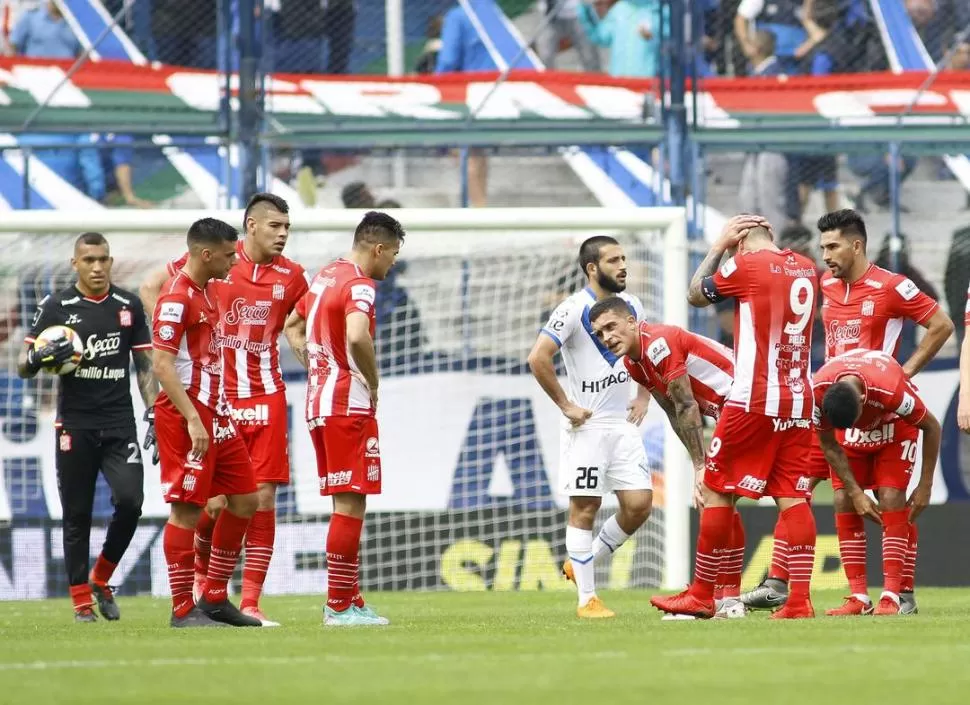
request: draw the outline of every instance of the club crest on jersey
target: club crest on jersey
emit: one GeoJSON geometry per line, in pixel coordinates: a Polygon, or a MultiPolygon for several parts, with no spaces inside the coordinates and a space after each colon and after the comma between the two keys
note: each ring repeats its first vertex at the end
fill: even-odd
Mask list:
{"type": "Polygon", "coordinates": [[[61,452],[70,452],[72,447],[72,438],[69,433],[63,432],[59,437],[59,448],[61,452]]]}
{"type": "Polygon", "coordinates": [[[119,325],[122,327],[131,327],[133,322],[132,315],[131,311],[127,309],[123,309],[119,311],[119,325]]]}
{"type": "Polygon", "coordinates": [[[285,299],[285,286],[281,283],[278,282],[273,285],[272,290],[272,299],[281,301],[285,299]]]}
{"type": "Polygon", "coordinates": [[[365,448],[365,456],[371,458],[379,457],[380,454],[379,449],[379,443],[377,437],[370,437],[366,439],[365,448]]]}
{"type": "Polygon", "coordinates": [[[869,316],[871,317],[874,313],[874,301],[870,299],[866,299],[862,304],[861,309],[861,316],[869,316]]]}

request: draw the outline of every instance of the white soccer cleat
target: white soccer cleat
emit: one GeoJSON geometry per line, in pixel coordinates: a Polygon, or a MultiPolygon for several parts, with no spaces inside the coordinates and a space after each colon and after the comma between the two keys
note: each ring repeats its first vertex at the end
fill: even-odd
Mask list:
{"type": "Polygon", "coordinates": [[[661,621],[692,621],[697,619],[694,615],[682,614],[666,613],[661,619],[661,621]]]}
{"type": "Polygon", "coordinates": [[[747,611],[743,602],[738,598],[729,598],[722,601],[712,619],[737,619],[745,617],[747,611]]]}
{"type": "Polygon", "coordinates": [[[280,623],[267,619],[265,616],[257,606],[247,606],[241,610],[243,614],[254,618],[260,621],[262,627],[277,627],[281,626],[280,623]]]}

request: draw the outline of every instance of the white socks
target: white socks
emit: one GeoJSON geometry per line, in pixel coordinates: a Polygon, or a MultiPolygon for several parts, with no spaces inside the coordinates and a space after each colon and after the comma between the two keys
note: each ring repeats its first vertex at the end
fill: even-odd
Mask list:
{"type": "Polygon", "coordinates": [[[595,594],[594,560],[592,531],[571,526],[567,526],[565,543],[568,556],[571,562],[578,591],[579,606],[585,605],[595,594]]]}
{"type": "Polygon", "coordinates": [[[624,532],[617,522],[615,513],[607,520],[594,540],[592,544],[592,552],[596,560],[606,552],[613,553],[628,539],[630,535],[624,532]]]}

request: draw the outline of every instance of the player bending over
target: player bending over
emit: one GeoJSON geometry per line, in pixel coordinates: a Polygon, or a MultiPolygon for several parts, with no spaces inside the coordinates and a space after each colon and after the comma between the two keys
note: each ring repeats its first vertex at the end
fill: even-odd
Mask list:
{"type": "MultiPolygon", "coordinates": [[[[865,221],[856,211],[846,209],[823,215],[818,221],[823,259],[829,270],[822,276],[820,287],[824,303],[822,309],[827,361],[848,351],[859,349],[879,350],[894,357],[898,354],[901,330],[907,320],[926,328],[926,334],[903,367],[908,376],[913,377],[934,357],[953,331],[952,322],[936,302],[903,275],[890,272],[870,262],[866,253],[867,235],[865,221]]],[[[854,512],[852,502],[835,481],[834,504],[842,564],[853,593],[842,606],[826,613],[838,616],[868,614],[874,609],[866,593],[866,532],[861,518],[854,512]]],[[[849,431],[841,440],[847,453],[877,458],[880,463],[915,446],[919,431],[909,423],[896,419],[878,434],[849,431]]],[[[776,524],[774,553],[767,580],[741,598],[752,608],[770,608],[783,604],[787,591],[787,543],[783,522],[776,524]]],[[[912,523],[908,528],[907,560],[901,594],[903,614],[915,613],[914,578],[917,549],[917,527],[912,523]]],[[[807,469],[814,485],[830,477],[831,470],[815,437],[807,469]]]]}
{"type": "Polygon", "coordinates": [[[324,620],[325,626],[388,625],[388,621],[366,606],[359,587],[359,544],[366,508],[366,497],[381,493],[381,461],[376,414],[379,382],[375,348],[375,280],[383,280],[393,265],[406,235],[400,223],[387,214],[368,211],[355,231],[351,254],[324,267],[311,282],[309,291],[297,304],[286,324],[286,335],[298,358],[308,369],[306,419],[316,454],[321,495],[333,497],[333,510],[326,540],[328,583],[324,620]]]}
{"type": "Polygon", "coordinates": [[[257,507],[256,481],[246,447],[235,428],[221,390],[222,367],[217,338],[219,314],[210,280],[226,278],[235,260],[237,236],[235,229],[220,220],[205,218],[193,223],[187,232],[188,259],[164,286],[153,313],[153,368],[163,390],[155,405],[155,423],[165,501],[170,504],[170,517],[164,528],[163,542],[173,603],[172,627],[201,627],[224,623],[236,626],[262,626],[259,620],[241,613],[228,599],[228,588],[249,522],[257,507]],[[202,596],[193,599],[194,531],[207,500],[221,494],[227,497],[227,507],[221,512],[213,530],[210,560],[202,596]]]}
{"type": "Polygon", "coordinates": [[[648,518],[652,503],[652,482],[638,426],[646,414],[650,395],[640,387],[632,404],[629,376],[620,359],[595,336],[589,322],[590,308],[598,301],[618,294],[638,321],[643,317],[643,306],[637,298],[626,293],[626,257],[620,244],[611,237],[599,236],[588,239],[580,246],[579,263],[589,285],[566,299],[554,310],[527,359],[531,370],[544,391],[562,411],[564,418],[561,431],[558,490],[570,497],[566,542],[567,559],[562,572],[577,584],[579,618],[607,618],[615,616],[595,594],[594,560],[603,554],[615,552],[648,518]],[[607,520],[594,541],[592,532],[595,517],[605,494],[615,491],[620,510],[607,520]],[[558,382],[553,359],[560,348],[564,357],[569,393],[558,382]]]}
{"type": "MultiPolygon", "coordinates": [[[[827,459],[836,472],[832,485],[842,490],[841,476],[849,472],[859,484],[855,488],[844,490],[857,507],[859,498],[850,495],[868,489],[876,490],[883,527],[883,556],[884,588],[874,612],[875,616],[900,614],[900,593],[903,582],[910,525],[928,505],[941,441],[941,429],[937,420],[926,408],[905,371],[891,356],[880,351],[855,350],[832,358],[815,374],[814,391],[816,410],[815,423],[821,447],[827,459]],[[849,441],[885,435],[900,427],[902,421],[923,432],[921,478],[907,501],[906,494],[917,452],[917,440],[883,444],[877,451],[859,452],[849,441]]],[[[866,585],[850,584],[855,599],[868,601],[866,585]]],[[[864,543],[855,549],[860,551],[865,552],[864,543]]]]}
{"type": "MultiPolygon", "coordinates": [[[[259,503],[246,534],[240,610],[260,620],[264,627],[279,626],[261,613],[259,601],[273,552],[276,526],[276,487],[289,484],[288,423],[285,386],[279,361],[279,340],[287,317],[308,289],[303,266],[281,255],[289,237],[290,220],[286,201],[272,194],[259,192],[249,199],[244,215],[245,239],[237,242],[235,262],[226,280],[214,280],[209,284],[221,314],[220,347],[224,373],[223,384],[234,422],[249,451],[257,482],[259,503]]],[[[197,526],[195,536],[196,557],[194,594],[199,595],[208,570],[212,536],[217,515],[227,500],[220,496],[211,499],[197,526]]],[[[154,303],[163,280],[185,265],[187,254],[147,280],[141,289],[143,299],[154,303]]]]}
{"type": "MultiPolygon", "coordinates": [[[[958,427],[966,433],[970,433],[970,335],[965,334],[962,342],[959,362],[960,382],[958,408],[958,427]]],[[[970,288],[968,288],[967,301],[965,312],[965,327],[970,330],[970,288]]]]}
{"type": "MultiPolygon", "coordinates": [[[[596,335],[611,352],[621,357],[631,377],[649,391],[666,414],[671,425],[684,444],[691,458],[695,473],[694,502],[698,509],[703,509],[703,479],[705,459],[702,415],[717,421],[732,384],[734,371],[733,352],[721,344],[676,326],[643,322],[638,323],[623,300],[618,297],[610,297],[596,303],[590,311],[590,321],[596,335]]],[[[730,542],[727,552],[721,557],[714,594],[716,608],[715,619],[744,617],[745,611],[740,599],[740,581],[743,567],[744,531],[739,512],[735,511],[730,542]]]]}

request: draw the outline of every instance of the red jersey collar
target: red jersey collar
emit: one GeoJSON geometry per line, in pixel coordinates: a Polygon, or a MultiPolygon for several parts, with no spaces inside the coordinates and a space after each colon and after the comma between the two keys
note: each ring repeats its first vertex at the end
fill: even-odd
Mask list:
{"type": "Polygon", "coordinates": [[[83,300],[93,303],[99,304],[102,303],[110,297],[111,293],[111,289],[110,284],[108,290],[103,296],[99,297],[90,297],[85,295],[79,288],[76,283],[74,287],[83,300]]]}
{"type": "Polygon", "coordinates": [[[196,289],[196,290],[204,293],[205,287],[199,286],[183,269],[179,269],[176,273],[176,277],[184,277],[192,288],[196,289]]]}
{"type": "Polygon", "coordinates": [[[255,263],[246,253],[244,247],[245,239],[237,241],[236,252],[238,257],[244,262],[253,266],[270,266],[277,263],[278,257],[274,255],[268,262],[260,264],[255,263]]]}

